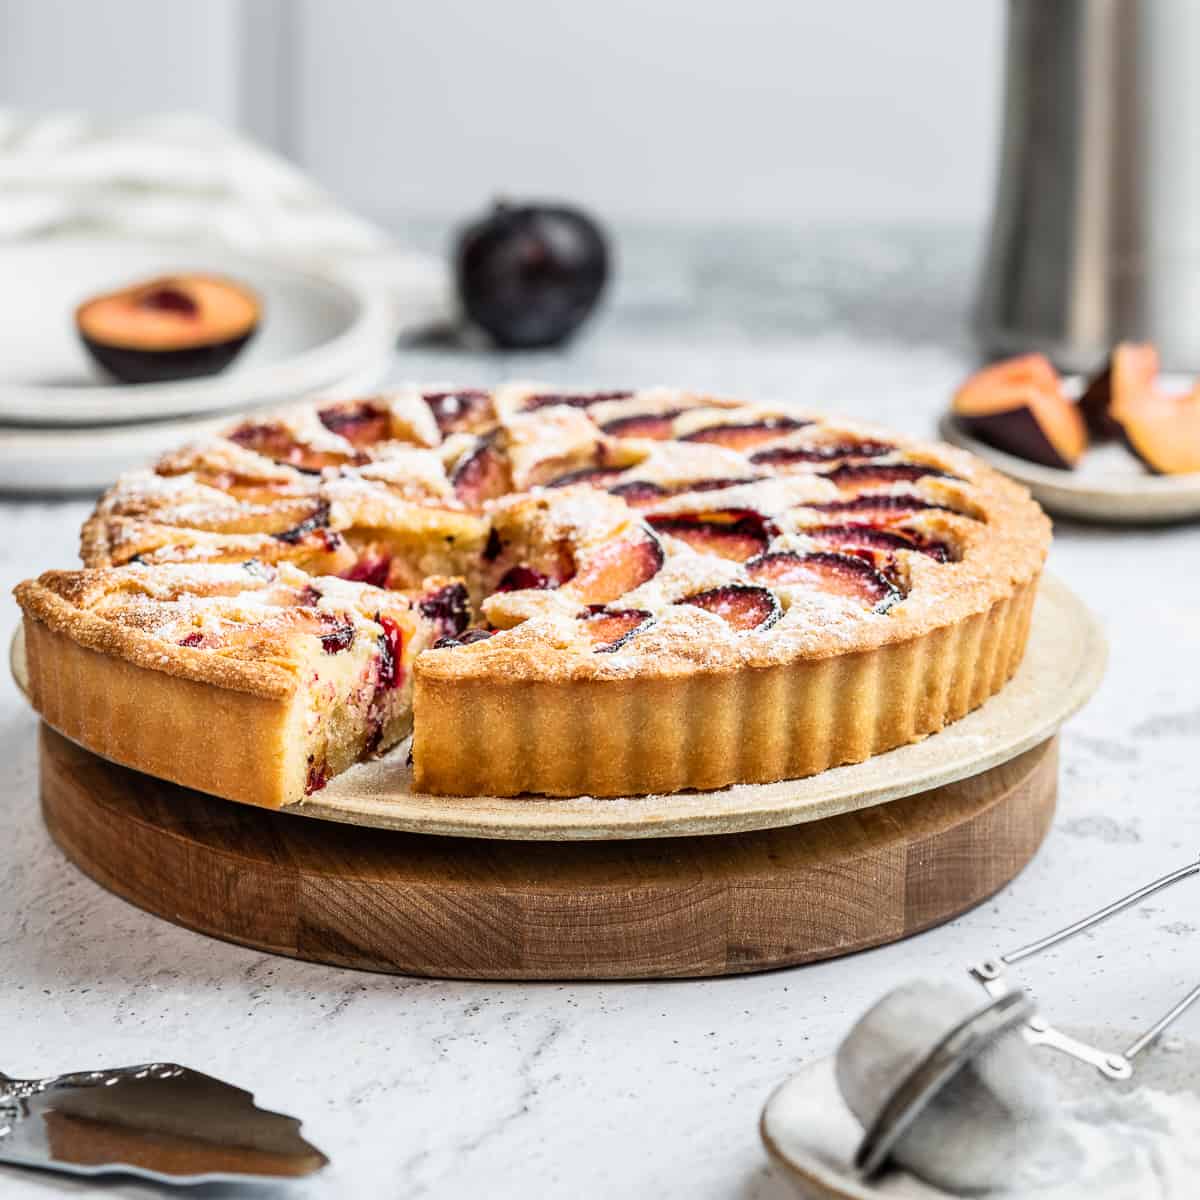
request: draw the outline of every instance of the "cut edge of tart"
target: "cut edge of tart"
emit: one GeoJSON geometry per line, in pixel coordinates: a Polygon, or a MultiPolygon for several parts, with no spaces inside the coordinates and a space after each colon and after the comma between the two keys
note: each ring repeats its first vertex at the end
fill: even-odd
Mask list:
{"type": "Polygon", "coordinates": [[[359,759],[395,745],[412,730],[412,661],[445,630],[443,592],[463,589],[457,581],[435,580],[420,599],[334,578],[312,577],[286,564],[276,569],[254,560],[236,565],[100,568],[75,572],[53,571],[18,586],[17,597],[25,612],[25,643],[30,691],[34,705],[52,726],[105,757],[175,782],[267,807],[279,807],[302,800],[359,759]]]}
{"type": "Polygon", "coordinates": [[[510,384],[493,392],[412,388],[355,402],[323,402],[241,421],[218,438],[166,455],[155,468],[128,474],[99,503],[83,534],[84,571],[51,573],[20,585],[33,703],[52,726],[111,760],[230,799],[278,807],[304,798],[355,761],[392,746],[411,729],[414,788],[431,794],[613,796],[708,789],[806,776],[928,736],[998,692],[1021,664],[1050,524],[1027,492],[967,454],[856,423],[803,416],[667,389],[593,393],[510,384]]]}

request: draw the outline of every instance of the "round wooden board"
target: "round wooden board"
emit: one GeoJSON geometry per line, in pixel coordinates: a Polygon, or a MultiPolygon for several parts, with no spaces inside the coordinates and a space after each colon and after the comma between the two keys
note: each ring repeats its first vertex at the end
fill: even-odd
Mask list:
{"type": "MultiPolygon", "coordinates": [[[[554,841],[635,839],[723,835],[820,820],[929,790],[982,772],[1048,739],[1092,696],[1103,676],[1107,655],[1104,636],[1088,608],[1062,583],[1047,574],[1040,585],[1025,658],[1013,679],[984,705],[929,738],[856,763],[831,769],[810,777],[765,784],[737,785],[714,791],[610,798],[434,796],[414,791],[405,743],[379,758],[352,767],[316,795],[287,809],[287,814],[389,830],[462,837],[554,841]]],[[[11,647],[11,666],[18,686],[27,691],[21,630],[11,647]]]]}
{"type": "Polygon", "coordinates": [[[987,898],[1021,870],[1048,832],[1057,793],[1057,744],[1053,738],[972,778],[882,805],[785,828],[707,837],[545,843],[440,837],[314,821],[223,802],[108,763],[41,726],[41,797],[47,828],[67,856],[100,884],[146,910],[213,936],[294,957],[363,969],[440,977],[508,979],[653,978],[733,974],[818,960],[897,940],[944,921],[987,898]]]}

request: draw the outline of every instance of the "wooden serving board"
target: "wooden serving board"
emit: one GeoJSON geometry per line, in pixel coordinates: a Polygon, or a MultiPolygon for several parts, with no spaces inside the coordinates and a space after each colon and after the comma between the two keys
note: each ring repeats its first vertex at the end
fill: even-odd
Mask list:
{"type": "Polygon", "coordinates": [[[808,962],[900,939],[947,920],[991,895],[1022,869],[1049,830],[1057,791],[1057,744],[1052,738],[976,776],[887,803],[783,828],[710,836],[555,842],[432,836],[312,820],[228,803],[108,763],[41,726],[41,799],[48,830],[68,857],[101,885],[145,909],[200,932],[272,952],[343,966],[428,976],[503,979],[649,978],[724,975],[808,962]]]}

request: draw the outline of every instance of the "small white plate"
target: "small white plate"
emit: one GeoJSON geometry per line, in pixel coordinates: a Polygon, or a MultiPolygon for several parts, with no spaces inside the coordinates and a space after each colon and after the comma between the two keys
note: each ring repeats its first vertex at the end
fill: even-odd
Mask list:
{"type": "MultiPolygon", "coordinates": [[[[961,1200],[960,1194],[943,1191],[896,1167],[869,1184],[862,1182],[852,1164],[863,1131],[840,1095],[835,1076],[832,1056],[808,1064],[771,1094],[761,1115],[760,1134],[770,1157],[799,1187],[800,1194],[813,1200],[961,1200]]],[[[1193,1090],[1200,1078],[1200,1046],[1177,1039],[1165,1039],[1164,1044],[1139,1057],[1133,1079],[1123,1082],[1102,1082],[1094,1069],[1044,1047],[1037,1048],[1039,1065],[1054,1079],[1061,1097],[1072,1098],[1090,1094],[1102,1087],[1127,1091],[1143,1086],[1170,1093],[1193,1090]]],[[[1066,1030],[1076,1036],[1100,1046],[1129,1044],[1135,1035],[1088,1028],[1066,1030]]],[[[1020,1200],[1011,1189],[974,1194],[978,1200],[1020,1200]]]]}
{"type": "Polygon", "coordinates": [[[1102,445],[1090,448],[1074,471],[1041,466],[991,447],[966,433],[951,413],[944,414],[938,426],[941,439],[973,453],[1004,474],[1027,487],[1036,500],[1054,514],[1086,521],[1128,524],[1163,523],[1200,518],[1200,473],[1160,477],[1149,473],[1122,445],[1102,445]]]}
{"type": "MultiPolygon", "coordinates": [[[[229,424],[234,414],[107,426],[38,428],[0,426],[0,496],[28,495],[53,496],[96,494],[110,486],[123,471],[152,463],[163,454],[190,441],[206,437],[229,424]]],[[[316,390],[322,397],[357,396],[374,389],[385,377],[391,365],[390,351],[350,375],[324,383],[316,390]]],[[[288,395],[287,400],[304,398],[288,395]]]]}
{"type": "Polygon", "coordinates": [[[74,236],[38,240],[0,247],[0,423],[46,426],[76,426],[178,418],[276,402],[319,389],[380,358],[395,336],[396,317],[382,292],[352,280],[197,243],[158,243],[99,236],[74,236]],[[84,299],[152,276],[193,271],[229,276],[249,286],[263,299],[264,317],[256,336],[228,369],[211,377],[163,384],[116,384],[93,365],[74,328],[74,309],[84,299]]]}

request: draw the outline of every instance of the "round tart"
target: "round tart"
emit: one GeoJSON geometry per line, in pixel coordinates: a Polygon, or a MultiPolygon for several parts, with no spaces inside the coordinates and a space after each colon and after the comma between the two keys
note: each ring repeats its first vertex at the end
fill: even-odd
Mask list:
{"type": "Polygon", "coordinates": [[[275,806],[299,801],[359,758],[385,750],[411,731],[415,787],[437,794],[632,795],[801,777],[933,734],[995,693],[1019,666],[1051,530],[1029,494],[967,454],[854,423],[668,389],[584,392],[512,384],[495,390],[409,387],[388,395],[319,404],[249,419],[119,480],[82,531],[83,571],[53,572],[21,585],[33,701],[51,725],[110,759],[228,798],[275,806]]]}

